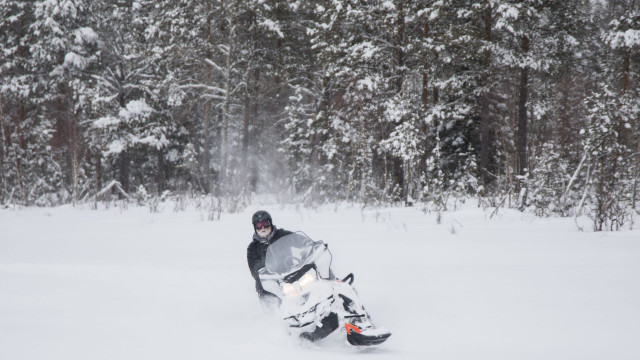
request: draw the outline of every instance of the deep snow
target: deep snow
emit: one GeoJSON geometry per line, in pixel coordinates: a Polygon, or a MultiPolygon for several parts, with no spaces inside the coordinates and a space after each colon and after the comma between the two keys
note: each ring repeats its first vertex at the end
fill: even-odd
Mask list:
{"type": "Polygon", "coordinates": [[[91,210],[87,207],[33,208],[0,211],[0,360],[248,359],[350,359],[354,357],[384,359],[593,359],[640,360],[640,230],[603,233],[579,232],[573,219],[542,219],[507,209],[490,218],[493,209],[482,210],[470,202],[460,210],[445,213],[438,225],[435,213],[424,214],[419,208],[363,209],[345,204],[313,210],[281,205],[254,205],[237,214],[223,213],[219,221],[207,221],[207,214],[197,208],[174,213],[172,204],[164,203],[160,213],[150,213],[146,206],[91,210]],[[338,335],[316,345],[302,344],[288,336],[278,320],[262,313],[246,263],[246,248],[251,236],[250,215],[260,207],[272,212],[276,225],[292,230],[301,230],[314,239],[327,242],[333,254],[333,269],[339,275],[355,272],[355,286],[376,323],[393,331],[393,337],[377,348],[352,348],[338,335]]]}

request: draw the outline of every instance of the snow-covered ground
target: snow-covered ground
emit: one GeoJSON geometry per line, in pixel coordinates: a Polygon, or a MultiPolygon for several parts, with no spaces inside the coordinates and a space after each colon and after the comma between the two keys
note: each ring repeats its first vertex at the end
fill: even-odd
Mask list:
{"type": "Polygon", "coordinates": [[[97,209],[65,207],[0,210],[0,360],[251,359],[350,359],[354,358],[399,359],[559,359],[593,359],[640,360],[640,229],[611,233],[579,232],[573,219],[543,219],[504,209],[490,219],[492,209],[484,211],[469,203],[460,210],[444,214],[439,225],[434,214],[426,214],[415,208],[364,209],[342,205],[312,210],[280,205],[255,205],[238,214],[222,214],[219,221],[207,221],[207,214],[196,209],[174,212],[172,204],[160,204],[161,213],[150,213],[147,207],[97,209]],[[272,212],[276,225],[292,230],[302,230],[312,238],[327,241],[334,256],[333,267],[338,276],[355,272],[355,286],[376,323],[393,331],[393,337],[376,348],[352,348],[336,336],[310,347],[290,338],[280,323],[263,312],[255,294],[246,262],[246,249],[252,233],[250,215],[260,207],[272,212]]]}

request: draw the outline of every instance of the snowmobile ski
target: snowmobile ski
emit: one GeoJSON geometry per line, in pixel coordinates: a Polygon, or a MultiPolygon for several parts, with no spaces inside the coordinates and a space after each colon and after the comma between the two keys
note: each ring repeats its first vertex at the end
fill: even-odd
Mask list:
{"type": "Polygon", "coordinates": [[[368,329],[364,332],[354,325],[346,322],[345,327],[347,334],[347,339],[350,344],[354,346],[367,346],[378,345],[382,343],[388,339],[391,335],[391,333],[385,330],[381,329],[368,329]]]}
{"type": "Polygon", "coordinates": [[[351,334],[347,335],[347,339],[350,344],[356,346],[367,346],[378,345],[382,343],[388,339],[392,335],[389,332],[381,334],[375,335],[366,335],[361,333],[353,332],[351,334]]]}

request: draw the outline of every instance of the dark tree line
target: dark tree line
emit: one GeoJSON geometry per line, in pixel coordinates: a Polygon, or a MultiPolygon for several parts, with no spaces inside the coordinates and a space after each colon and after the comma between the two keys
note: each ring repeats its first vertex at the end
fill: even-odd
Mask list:
{"type": "Polygon", "coordinates": [[[347,200],[365,203],[427,203],[443,208],[451,198],[476,196],[489,205],[504,203],[545,216],[587,214],[593,218],[595,230],[620,228],[634,218],[640,189],[640,5],[634,0],[589,1],[503,0],[467,1],[396,0],[360,1],[353,0],[279,1],[202,0],[114,1],[66,0],[30,1],[0,0],[0,204],[53,205],[93,199],[115,184],[123,194],[208,194],[242,203],[254,192],[280,192],[304,202],[347,200]]]}

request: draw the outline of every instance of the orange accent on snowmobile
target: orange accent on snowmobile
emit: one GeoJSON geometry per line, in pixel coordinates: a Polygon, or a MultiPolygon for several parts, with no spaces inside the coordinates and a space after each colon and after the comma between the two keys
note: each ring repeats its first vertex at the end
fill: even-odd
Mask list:
{"type": "Polygon", "coordinates": [[[345,323],[345,328],[348,336],[349,335],[351,334],[351,331],[355,331],[357,333],[361,333],[361,331],[358,327],[354,325],[349,323],[345,323]]]}

